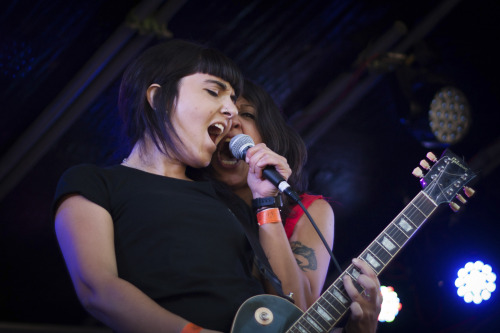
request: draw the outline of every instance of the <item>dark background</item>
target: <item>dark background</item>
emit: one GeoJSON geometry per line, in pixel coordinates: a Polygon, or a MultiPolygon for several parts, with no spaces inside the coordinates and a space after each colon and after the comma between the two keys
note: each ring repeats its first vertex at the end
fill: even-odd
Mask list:
{"type": "MultiPolygon", "coordinates": [[[[404,306],[394,322],[380,324],[378,332],[494,332],[500,312],[497,293],[480,305],[463,303],[456,295],[453,285],[457,269],[467,261],[483,260],[496,270],[500,267],[498,241],[500,171],[499,103],[498,24],[500,6],[497,1],[358,1],[354,0],[310,1],[191,0],[187,1],[102,1],[20,0],[1,2],[0,7],[0,324],[90,327],[97,325],[78,304],[55,238],[50,209],[57,180],[66,168],[84,162],[106,165],[119,162],[127,153],[119,150],[121,126],[116,113],[117,90],[120,73],[129,60],[146,47],[168,37],[190,39],[215,46],[235,60],[247,76],[264,86],[281,106],[290,124],[297,129],[309,146],[308,172],[311,190],[329,197],[336,216],[335,254],[343,267],[366,247],[421,189],[411,172],[430,150],[439,156],[447,146],[464,159],[478,175],[470,184],[477,192],[456,214],[443,204],[380,276],[381,284],[394,286],[404,306]],[[422,113],[412,112],[408,96],[414,101],[443,85],[458,87],[466,95],[470,108],[470,128],[462,139],[451,144],[438,143],[423,127],[413,126],[420,118],[425,124],[429,100],[422,99],[422,113]]],[[[337,276],[332,269],[329,282],[337,276]]]]}

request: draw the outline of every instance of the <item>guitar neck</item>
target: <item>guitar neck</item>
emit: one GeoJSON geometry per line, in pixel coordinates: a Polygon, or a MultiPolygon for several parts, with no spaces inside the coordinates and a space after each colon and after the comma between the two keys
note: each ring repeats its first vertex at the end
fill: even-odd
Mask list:
{"type": "MultiPolygon", "coordinates": [[[[382,232],[366,249],[359,257],[370,265],[378,276],[420,227],[434,211],[438,205],[422,191],[421,191],[382,232]]],[[[359,292],[363,291],[363,287],[357,282],[360,273],[355,266],[351,264],[319,298],[287,331],[288,333],[321,332],[329,332],[339,321],[346,313],[351,303],[351,301],[344,287],[342,279],[346,274],[351,277],[355,286],[359,292]]]]}

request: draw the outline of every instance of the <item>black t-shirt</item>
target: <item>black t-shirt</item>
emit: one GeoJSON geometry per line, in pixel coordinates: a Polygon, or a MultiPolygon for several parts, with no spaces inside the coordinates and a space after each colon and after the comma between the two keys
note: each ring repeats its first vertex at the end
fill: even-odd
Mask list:
{"type": "Polygon", "coordinates": [[[66,171],[59,181],[54,202],[55,209],[62,198],[69,194],[79,194],[107,210],[114,221],[115,247],[119,276],[136,286],[166,309],[200,326],[216,330],[228,331],[239,306],[249,297],[264,293],[262,285],[252,276],[253,254],[240,221],[233,214],[219,199],[210,182],[195,182],[160,176],[119,165],[106,168],[101,168],[91,165],[80,165],[66,171]]]}

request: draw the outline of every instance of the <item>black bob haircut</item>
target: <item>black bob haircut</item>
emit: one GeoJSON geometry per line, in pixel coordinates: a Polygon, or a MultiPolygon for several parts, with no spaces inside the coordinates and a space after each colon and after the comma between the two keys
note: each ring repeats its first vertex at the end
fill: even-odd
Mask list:
{"type": "Polygon", "coordinates": [[[209,74],[220,78],[228,82],[234,90],[237,98],[242,89],[243,79],[241,71],[232,60],[216,49],[192,42],[174,39],[151,47],[138,56],[125,70],[120,87],[118,103],[119,112],[124,124],[124,131],[132,146],[148,137],[152,140],[158,149],[168,156],[179,154],[179,143],[182,143],[171,123],[172,111],[175,107],[175,102],[179,92],[179,83],[182,78],[197,73],[209,74]],[[155,96],[153,103],[155,108],[151,107],[147,99],[147,89],[153,84],[157,84],[162,87],[155,96]]]}

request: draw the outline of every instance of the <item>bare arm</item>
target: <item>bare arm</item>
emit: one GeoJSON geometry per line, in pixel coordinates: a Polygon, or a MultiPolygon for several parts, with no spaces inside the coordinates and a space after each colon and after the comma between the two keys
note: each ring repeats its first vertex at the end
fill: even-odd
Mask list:
{"type": "MultiPolygon", "coordinates": [[[[264,225],[260,227],[260,238],[273,269],[282,282],[285,293],[293,292],[296,305],[305,310],[320,296],[327,273],[330,257],[325,247],[306,215],[302,215],[298,222],[290,240],[288,240],[282,224],[264,225]]],[[[330,206],[325,200],[316,200],[308,210],[330,247],[333,245],[333,237],[334,215],[330,206]]]]}
{"type": "MultiPolygon", "coordinates": [[[[84,308],[96,318],[116,331],[121,332],[180,332],[188,321],[164,309],[132,284],[118,277],[114,245],[114,237],[113,222],[108,212],[103,208],[93,203],[81,196],[75,195],[64,200],[57,210],[55,223],[57,238],[78,297],[84,308]]],[[[202,332],[214,332],[208,330],[202,332]]]]}
{"type": "MultiPolygon", "coordinates": [[[[315,301],[320,294],[328,268],[329,256],[321,240],[305,215],[298,223],[290,242],[287,238],[283,225],[279,223],[266,224],[260,227],[259,235],[262,246],[274,271],[281,281],[285,294],[293,293],[293,297],[297,306],[304,310],[315,301]]],[[[265,145],[259,144],[247,152],[247,161],[250,165],[248,179],[248,183],[254,197],[277,195],[277,190],[268,182],[262,179],[262,168],[268,165],[274,165],[278,171],[287,179],[291,172],[285,159],[268,149],[265,145]]],[[[319,200],[317,203],[313,203],[309,210],[325,238],[329,240],[329,247],[333,245],[333,212],[329,204],[325,200],[319,200]]]]}

